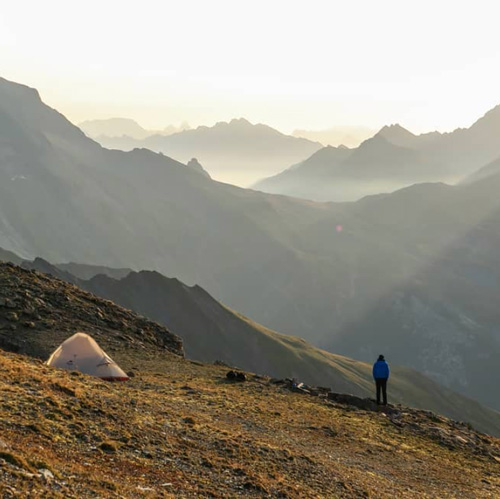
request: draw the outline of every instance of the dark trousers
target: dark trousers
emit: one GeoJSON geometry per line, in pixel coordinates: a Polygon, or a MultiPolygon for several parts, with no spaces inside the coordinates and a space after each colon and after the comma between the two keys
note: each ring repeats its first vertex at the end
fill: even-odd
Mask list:
{"type": "Polygon", "coordinates": [[[380,404],[381,395],[381,391],[382,391],[383,401],[383,405],[387,405],[387,378],[377,378],[375,379],[376,385],[376,390],[377,404],[380,404]]]}

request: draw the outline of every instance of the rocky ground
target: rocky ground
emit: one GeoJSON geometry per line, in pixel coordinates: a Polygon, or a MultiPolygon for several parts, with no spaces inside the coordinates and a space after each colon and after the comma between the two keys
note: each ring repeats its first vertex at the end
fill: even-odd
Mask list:
{"type": "Polygon", "coordinates": [[[59,344],[77,331],[82,331],[92,335],[106,351],[111,354],[124,347],[140,351],[155,350],[166,350],[183,356],[182,342],[178,337],[156,323],[129,311],[108,300],[101,299],[75,286],[33,270],[24,269],[12,264],[0,262],[0,348],[46,359],[59,344]]]}
{"type": "Polygon", "coordinates": [[[500,493],[500,441],[474,431],[466,425],[426,412],[391,406],[382,412],[369,402],[354,398],[316,396],[291,392],[287,385],[249,374],[247,382],[228,382],[225,377],[228,367],[203,365],[167,353],[140,359],[133,353],[120,353],[116,359],[128,371],[136,374],[128,383],[109,383],[73,372],[52,369],[29,357],[0,352],[0,492],[6,497],[216,497],[256,496],[300,498],[311,497],[498,497],[500,493]]]}

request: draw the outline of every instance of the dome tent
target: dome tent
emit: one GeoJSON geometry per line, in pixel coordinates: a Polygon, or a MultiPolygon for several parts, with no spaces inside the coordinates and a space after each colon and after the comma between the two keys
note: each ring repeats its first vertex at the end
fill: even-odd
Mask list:
{"type": "Polygon", "coordinates": [[[80,371],[80,372],[98,377],[104,380],[115,381],[124,381],[130,379],[125,373],[99,346],[95,340],[87,334],[78,332],[66,340],[55,350],[47,361],[47,365],[54,367],[80,371]]]}

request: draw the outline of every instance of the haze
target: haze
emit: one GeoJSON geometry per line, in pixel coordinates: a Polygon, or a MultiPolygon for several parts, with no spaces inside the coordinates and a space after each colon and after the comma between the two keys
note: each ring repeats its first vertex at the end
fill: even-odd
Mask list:
{"type": "MultiPolygon", "coordinates": [[[[216,369],[199,363],[219,361],[261,375],[299,380],[309,386],[332,386],[334,407],[353,400],[337,394],[374,396],[371,366],[382,352],[391,364],[389,401],[442,413],[500,436],[500,256],[500,78],[497,36],[498,10],[493,3],[476,2],[473,9],[451,3],[356,2],[262,3],[215,2],[153,3],[89,2],[78,6],[51,1],[5,7],[0,27],[0,259],[22,266],[0,264],[0,348],[45,359],[70,332],[94,333],[108,351],[124,355],[126,372],[164,363],[165,348],[179,354],[181,342],[149,320],[157,321],[182,338],[187,357],[198,363],[185,365],[194,386],[193,369],[216,369]],[[61,278],[54,282],[29,268],[61,278]],[[112,301],[142,316],[114,307],[112,301]],[[81,296],[78,287],[95,294],[81,296]]],[[[453,422],[443,441],[443,420],[426,413],[429,443],[476,457],[479,478],[492,454],[469,426],[453,422]],[[466,439],[452,437],[460,429],[467,430],[466,439]]],[[[140,457],[158,472],[158,459],[175,452],[137,434],[132,441],[104,428],[120,460],[126,447],[152,449],[152,455],[140,457]]],[[[412,412],[381,408],[366,400],[352,407],[373,409],[371,418],[394,417],[392,430],[425,438],[412,412]]],[[[0,420],[11,421],[18,414],[49,417],[40,398],[24,402],[0,420]]],[[[377,457],[356,451],[355,469],[376,470],[377,457]]],[[[82,441],[68,426],[68,443],[76,447],[105,441],[96,435],[82,441]]],[[[18,491],[27,490],[39,469],[35,461],[22,457],[30,476],[18,491]]],[[[226,480],[226,467],[218,453],[209,473],[226,480]]],[[[269,433],[265,412],[255,413],[257,433],[269,433]]],[[[43,482],[53,488],[74,473],[70,469],[43,482]]],[[[245,481],[257,475],[237,472],[233,484],[246,491],[245,481]]],[[[324,425],[302,425],[317,443],[324,425]]],[[[65,408],[73,392],[50,389],[65,408]]],[[[345,433],[354,442],[356,434],[336,429],[323,435],[335,441],[345,433]]],[[[233,390],[216,379],[228,371],[221,366],[209,386],[233,390]]],[[[62,378],[44,371],[47,387],[62,378]]],[[[177,430],[186,424],[184,405],[177,419],[177,430]]],[[[278,493],[279,488],[252,488],[253,493],[278,493]]],[[[475,480],[488,495],[494,482],[475,480]]],[[[298,466],[274,454],[276,461],[290,463],[293,476],[298,466]]],[[[281,398],[286,385],[270,386],[281,398]]],[[[361,492],[350,484],[339,493],[361,492]]],[[[460,459],[452,477],[462,472],[460,459]]],[[[142,464],[130,453],[133,466],[142,464]]]]}
{"type": "Polygon", "coordinates": [[[263,122],[290,134],[296,128],[318,130],[336,125],[362,125],[375,128],[396,121],[416,133],[433,129],[448,130],[468,125],[499,102],[498,3],[493,1],[461,2],[418,2],[381,1],[325,2],[256,1],[249,3],[224,1],[144,2],[89,1],[75,5],[59,0],[3,4],[0,20],[0,49],[3,77],[37,87],[45,101],[77,123],[89,119],[123,116],[134,119],[150,129],[186,121],[194,126],[243,116],[253,122],[263,122]]]}

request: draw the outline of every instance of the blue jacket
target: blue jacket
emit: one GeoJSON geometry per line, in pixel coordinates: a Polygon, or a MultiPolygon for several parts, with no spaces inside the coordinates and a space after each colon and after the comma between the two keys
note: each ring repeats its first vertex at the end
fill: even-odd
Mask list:
{"type": "Polygon", "coordinates": [[[388,365],[386,361],[379,360],[374,363],[373,368],[373,378],[376,379],[388,379],[389,377],[390,370],[388,365]]]}

